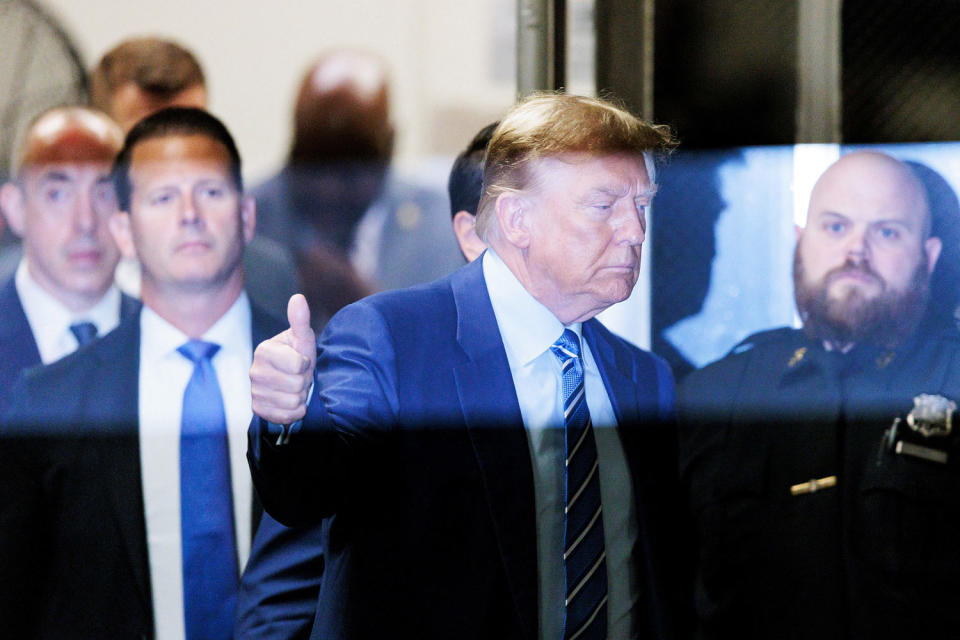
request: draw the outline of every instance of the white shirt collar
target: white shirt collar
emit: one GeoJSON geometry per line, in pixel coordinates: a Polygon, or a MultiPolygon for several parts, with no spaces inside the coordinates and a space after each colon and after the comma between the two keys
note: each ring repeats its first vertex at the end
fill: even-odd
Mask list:
{"type": "Polygon", "coordinates": [[[74,312],[69,309],[36,282],[30,274],[26,264],[26,259],[21,259],[14,276],[15,287],[25,314],[34,336],[43,363],[53,362],[70,353],[77,348],[77,341],[69,329],[70,325],[79,322],[88,321],[96,325],[99,337],[115,329],[119,322],[121,295],[119,289],[112,284],[98,303],[89,309],[81,312],[74,312]]]}
{"type": "MultiPolygon", "coordinates": [[[[191,338],[161,317],[149,307],[144,306],[141,316],[141,366],[177,355],[176,350],[191,338]]],[[[214,325],[203,334],[201,340],[221,345],[217,355],[225,351],[246,348],[249,352],[251,340],[250,332],[251,322],[250,304],[246,292],[241,292],[237,299],[224,315],[219,318],[214,325]]]]}
{"type": "Polygon", "coordinates": [[[523,286],[503,261],[491,248],[484,253],[482,266],[491,302],[509,360],[522,365],[527,364],[544,352],[560,337],[566,327],[581,337],[582,323],[576,322],[565,327],[548,308],[534,298],[523,286]]]}

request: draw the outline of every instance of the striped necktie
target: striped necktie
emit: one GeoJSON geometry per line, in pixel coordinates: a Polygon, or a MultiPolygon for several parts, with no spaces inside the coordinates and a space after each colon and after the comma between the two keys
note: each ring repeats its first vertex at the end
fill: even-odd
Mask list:
{"type": "Polygon", "coordinates": [[[592,425],[585,397],[584,371],[578,335],[570,329],[565,329],[561,337],[551,346],[551,350],[561,363],[565,437],[565,497],[564,542],[565,604],[564,640],[602,639],[606,637],[607,574],[606,570],[598,458],[592,425]]]}

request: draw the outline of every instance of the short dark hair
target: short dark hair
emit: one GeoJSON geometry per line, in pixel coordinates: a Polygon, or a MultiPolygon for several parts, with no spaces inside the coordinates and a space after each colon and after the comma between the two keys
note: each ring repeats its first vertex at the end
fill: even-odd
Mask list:
{"type": "Polygon", "coordinates": [[[486,150],[493,133],[500,122],[494,122],[481,129],[474,137],[468,145],[456,158],[452,167],[448,182],[448,190],[452,217],[462,210],[476,215],[483,187],[483,166],[486,150]]]}
{"type": "Polygon", "coordinates": [[[129,212],[132,187],[129,173],[132,154],[137,145],[147,140],[172,136],[202,135],[220,143],[227,149],[230,159],[229,174],[238,192],[243,191],[241,158],[233,138],[224,124],[213,115],[202,109],[183,107],[171,107],[159,111],[143,119],[127,134],[123,147],[117,156],[113,166],[112,175],[120,210],[129,212]]]}
{"type": "Polygon", "coordinates": [[[131,82],[145,92],[164,98],[173,96],[191,87],[205,84],[204,74],[197,59],[190,51],[174,42],[154,37],[141,37],[123,41],[106,53],[90,73],[91,104],[107,113],[111,113],[111,102],[113,94],[124,84],[131,82]]]}

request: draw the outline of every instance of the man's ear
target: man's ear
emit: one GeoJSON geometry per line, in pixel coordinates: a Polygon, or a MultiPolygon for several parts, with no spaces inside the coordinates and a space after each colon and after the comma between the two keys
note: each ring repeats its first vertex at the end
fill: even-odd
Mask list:
{"type": "Polygon", "coordinates": [[[529,232],[531,211],[531,202],[520,194],[513,192],[507,192],[498,195],[495,205],[495,213],[500,236],[519,249],[526,249],[531,241],[529,232]]]}
{"type": "Polygon", "coordinates": [[[795,239],[797,243],[799,243],[804,231],[804,227],[802,227],[799,225],[795,224],[794,226],[795,234],[795,239]]]}
{"type": "Polygon", "coordinates": [[[109,219],[108,224],[112,235],[121,253],[124,258],[133,259],[137,258],[136,248],[133,240],[130,220],[130,216],[127,212],[119,211],[113,214],[109,219]]]}
{"type": "Polygon", "coordinates": [[[242,195],[240,203],[240,217],[245,245],[248,245],[254,237],[256,225],[256,206],[255,199],[250,195],[242,195]]]}
{"type": "Polygon", "coordinates": [[[0,186],[0,210],[5,218],[9,227],[18,237],[23,238],[25,231],[25,208],[24,195],[22,189],[11,181],[0,186]]]}
{"type": "Polygon", "coordinates": [[[924,244],[924,249],[926,253],[928,262],[928,273],[932,274],[942,250],[942,242],[940,238],[934,236],[927,239],[924,244]]]}
{"type": "Polygon", "coordinates": [[[475,259],[480,256],[487,246],[478,236],[475,229],[475,216],[464,209],[454,214],[453,223],[454,232],[461,250],[469,263],[475,259]]]}

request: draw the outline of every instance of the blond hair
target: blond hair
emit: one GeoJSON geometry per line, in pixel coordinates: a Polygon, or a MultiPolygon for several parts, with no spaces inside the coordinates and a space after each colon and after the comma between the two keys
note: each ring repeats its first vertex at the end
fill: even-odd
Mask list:
{"type": "Polygon", "coordinates": [[[481,239],[488,241],[493,227],[495,203],[500,194],[510,191],[518,191],[528,187],[533,177],[530,170],[533,163],[542,158],[571,153],[606,155],[625,153],[643,154],[648,158],[653,154],[666,154],[678,144],[667,126],[647,123],[607,99],[543,92],[526,97],[509,111],[494,132],[488,147],[484,167],[483,191],[478,208],[476,230],[481,239]]]}

